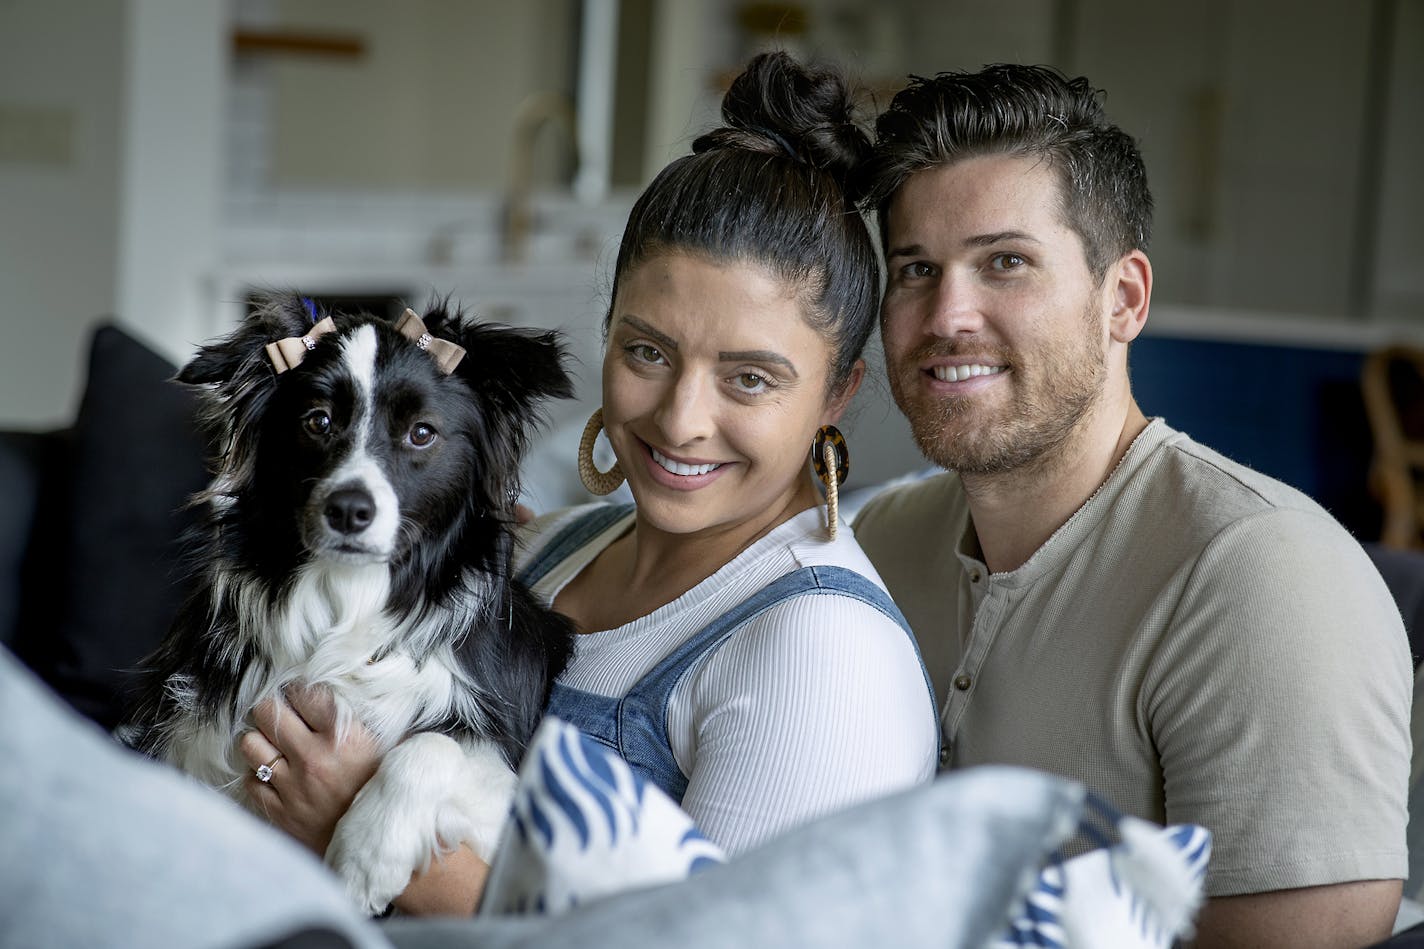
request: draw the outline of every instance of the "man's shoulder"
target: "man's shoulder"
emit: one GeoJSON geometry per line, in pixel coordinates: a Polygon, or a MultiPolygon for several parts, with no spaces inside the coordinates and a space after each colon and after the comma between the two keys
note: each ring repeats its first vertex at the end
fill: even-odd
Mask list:
{"type": "Polygon", "coordinates": [[[954,561],[954,551],[967,525],[968,509],[959,477],[951,472],[942,472],[889,486],[877,493],[859,510],[852,523],[855,538],[897,599],[903,596],[906,577],[937,574],[942,564],[954,561]]]}
{"type": "Polygon", "coordinates": [[[1389,605],[1388,594],[1360,543],[1325,508],[1295,487],[1237,462],[1179,432],[1173,432],[1137,471],[1131,489],[1131,530],[1123,531],[1124,520],[1115,518],[1118,540],[1129,547],[1128,557],[1137,563],[1155,562],[1165,569],[1174,569],[1173,563],[1190,565],[1205,578],[1223,570],[1235,574],[1245,571],[1263,581],[1255,585],[1265,593],[1320,583],[1328,587],[1353,586],[1368,599],[1389,605]]]}
{"type": "Polygon", "coordinates": [[[1349,536],[1328,511],[1299,489],[1228,457],[1180,432],[1172,432],[1136,473],[1137,486],[1135,492],[1146,506],[1160,513],[1171,512],[1173,525],[1178,528],[1205,530],[1209,534],[1257,515],[1264,519],[1310,523],[1327,532],[1349,536]]]}
{"type": "Polygon", "coordinates": [[[858,538],[863,530],[880,530],[893,525],[897,530],[908,523],[923,523],[925,518],[941,518],[966,507],[965,495],[958,475],[953,472],[941,471],[936,473],[916,476],[891,483],[873,494],[858,511],[853,522],[858,538]]]}

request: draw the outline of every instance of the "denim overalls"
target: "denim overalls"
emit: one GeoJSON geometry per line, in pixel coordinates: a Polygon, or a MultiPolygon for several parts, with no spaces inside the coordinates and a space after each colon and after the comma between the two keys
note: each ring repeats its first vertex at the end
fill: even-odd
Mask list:
{"type": "MultiPolygon", "coordinates": [[[[617,752],[631,767],[665,791],[674,801],[681,802],[689,782],[676,763],[667,734],[668,701],[677,683],[697,661],[724,643],[736,630],[767,609],[784,600],[806,594],[833,594],[850,596],[871,605],[896,622],[915,643],[904,616],[882,589],[856,572],[838,566],[810,566],[786,574],[725,612],[670,653],[620,698],[611,698],[555,683],[546,712],[572,724],[591,737],[617,752]]],[[[518,579],[530,589],[554,567],[631,511],[633,506],[608,504],[595,508],[561,530],[519,574],[518,579]]],[[[932,717],[937,715],[932,685],[921,659],[932,717]]]]}

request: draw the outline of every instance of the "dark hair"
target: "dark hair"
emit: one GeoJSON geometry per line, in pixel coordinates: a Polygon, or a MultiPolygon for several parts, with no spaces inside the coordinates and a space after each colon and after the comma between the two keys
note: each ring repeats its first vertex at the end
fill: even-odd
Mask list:
{"type": "Polygon", "coordinates": [[[976,73],[941,72],[932,79],[913,77],[876,122],[877,140],[870,158],[856,174],[863,205],[877,210],[882,241],[886,233],[888,208],[897,191],[915,171],[987,154],[1042,156],[1059,174],[1064,222],[1081,237],[1089,270],[1100,280],[1112,262],[1135,248],[1145,250],[1150,239],[1152,204],[1144,163],[1134,140],[1107,120],[1101,104],[1102,91],[1093,89],[1085,77],[1070,79],[1051,67],[995,63],[976,73]]]}
{"type": "MultiPolygon", "coordinates": [[[[869,135],[855,122],[853,97],[846,81],[835,71],[803,67],[782,51],[758,55],[732,83],[721,104],[724,125],[698,137],[691,153],[668,164],[643,191],[630,212],[615,267],[612,296],[615,300],[619,281],[632,267],[662,252],[688,252],[719,261],[751,262],[765,267],[796,290],[808,323],[832,343],[831,391],[844,385],[875,324],[880,266],[868,228],[848,190],[850,173],[870,153],[869,135]]],[[[607,332],[612,307],[603,324],[607,332]]]]}

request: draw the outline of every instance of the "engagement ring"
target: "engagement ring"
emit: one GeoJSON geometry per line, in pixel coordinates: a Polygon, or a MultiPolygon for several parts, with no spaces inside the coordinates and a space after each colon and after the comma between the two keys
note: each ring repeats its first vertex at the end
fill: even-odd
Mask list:
{"type": "Polygon", "coordinates": [[[264,783],[269,783],[273,775],[273,766],[284,756],[280,753],[270,761],[260,766],[256,769],[255,774],[258,780],[264,783]]]}

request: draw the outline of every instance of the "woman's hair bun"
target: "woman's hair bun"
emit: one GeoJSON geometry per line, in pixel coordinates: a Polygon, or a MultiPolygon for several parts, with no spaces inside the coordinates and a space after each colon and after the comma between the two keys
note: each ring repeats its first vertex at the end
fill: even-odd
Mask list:
{"type": "Polygon", "coordinates": [[[844,186],[854,168],[869,154],[871,143],[865,129],[855,121],[854,96],[846,79],[836,70],[803,66],[783,51],[758,54],[731,84],[722,102],[724,126],[700,136],[693,144],[694,153],[717,148],[735,148],[789,157],[830,173],[844,186]]]}

